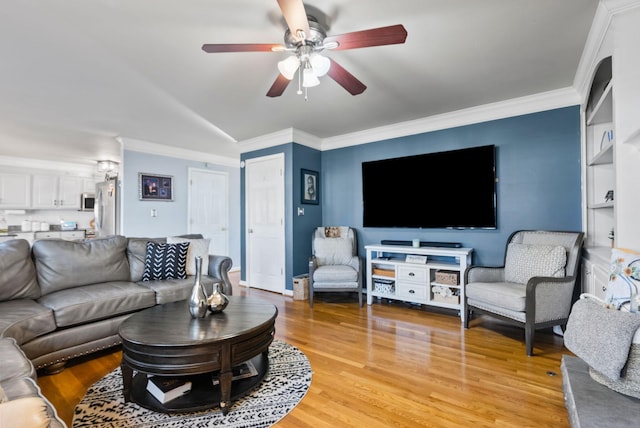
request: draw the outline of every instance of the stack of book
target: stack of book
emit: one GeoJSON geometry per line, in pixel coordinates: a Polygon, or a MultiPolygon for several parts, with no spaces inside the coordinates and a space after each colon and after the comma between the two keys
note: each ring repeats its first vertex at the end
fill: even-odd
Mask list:
{"type": "MultiPolygon", "coordinates": [[[[233,381],[250,377],[256,376],[258,373],[253,363],[250,360],[233,367],[232,370],[233,375],[232,380],[233,381]]],[[[219,385],[219,372],[215,372],[212,378],[212,385],[219,385]]]]}
{"type": "Polygon", "coordinates": [[[153,376],[148,378],[147,387],[148,392],[152,394],[160,403],[166,403],[190,392],[192,384],[187,378],[181,377],[153,376]]]}

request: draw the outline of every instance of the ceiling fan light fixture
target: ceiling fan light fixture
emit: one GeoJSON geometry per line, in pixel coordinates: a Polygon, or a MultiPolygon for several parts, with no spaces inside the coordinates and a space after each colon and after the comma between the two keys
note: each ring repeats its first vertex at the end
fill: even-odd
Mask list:
{"type": "Polygon", "coordinates": [[[297,56],[290,56],[284,60],[278,62],[278,69],[283,76],[289,80],[292,80],[294,76],[300,65],[300,61],[297,56]]]}
{"type": "Polygon", "coordinates": [[[328,58],[316,53],[310,55],[309,61],[316,77],[321,77],[326,75],[330,68],[331,64],[330,60],[328,58]]]}
{"type": "Polygon", "coordinates": [[[320,82],[313,69],[309,67],[308,69],[306,66],[303,70],[303,81],[302,86],[306,88],[318,86],[320,82]]]}

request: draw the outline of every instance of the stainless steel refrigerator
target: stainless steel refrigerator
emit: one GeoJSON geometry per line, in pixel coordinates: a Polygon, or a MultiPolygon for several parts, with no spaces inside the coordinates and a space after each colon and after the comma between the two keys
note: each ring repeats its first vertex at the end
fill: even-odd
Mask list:
{"type": "Polygon", "coordinates": [[[101,237],[118,234],[120,225],[119,220],[119,190],[117,177],[96,184],[95,203],[94,207],[95,221],[95,229],[96,237],[101,237]]]}

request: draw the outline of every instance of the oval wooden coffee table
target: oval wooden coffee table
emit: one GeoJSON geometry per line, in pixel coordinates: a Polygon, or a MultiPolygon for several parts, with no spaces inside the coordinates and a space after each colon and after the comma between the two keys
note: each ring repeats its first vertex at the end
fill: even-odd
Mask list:
{"type": "Polygon", "coordinates": [[[276,307],[261,300],[245,296],[230,296],[230,302],[224,312],[213,314],[209,313],[205,318],[194,319],[190,316],[187,301],[159,305],[134,314],[122,323],[119,329],[123,353],[121,365],[123,380],[123,392],[125,401],[133,401],[148,409],[163,412],[190,411],[208,409],[219,405],[223,414],[227,414],[231,401],[241,397],[258,385],[268,370],[268,350],[275,332],[276,307]],[[148,375],[173,376],[188,376],[192,384],[192,392],[163,404],[146,391],[148,375]],[[232,381],[232,368],[248,360],[253,362],[258,372],[258,376],[232,381]],[[219,384],[214,386],[211,379],[215,375],[219,375],[219,384]]]}

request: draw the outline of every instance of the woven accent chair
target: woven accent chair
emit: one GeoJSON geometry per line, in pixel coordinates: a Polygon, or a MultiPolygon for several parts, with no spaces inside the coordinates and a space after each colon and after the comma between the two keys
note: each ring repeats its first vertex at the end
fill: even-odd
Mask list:
{"type": "Polygon", "coordinates": [[[509,238],[506,246],[504,266],[498,267],[469,266],[465,273],[465,294],[464,309],[466,313],[464,327],[468,329],[472,312],[486,314],[523,327],[525,331],[526,354],[532,356],[535,330],[556,326],[566,326],[573,301],[584,236],[583,232],[547,231],[534,231],[522,230],[514,232],[509,238]]]}
{"type": "Polygon", "coordinates": [[[358,255],[357,235],[355,229],[348,227],[319,227],[314,230],[312,237],[312,255],[309,261],[309,305],[313,307],[314,292],[358,292],[359,306],[363,306],[362,289],[362,276],[363,266],[362,259],[358,255]]]}

